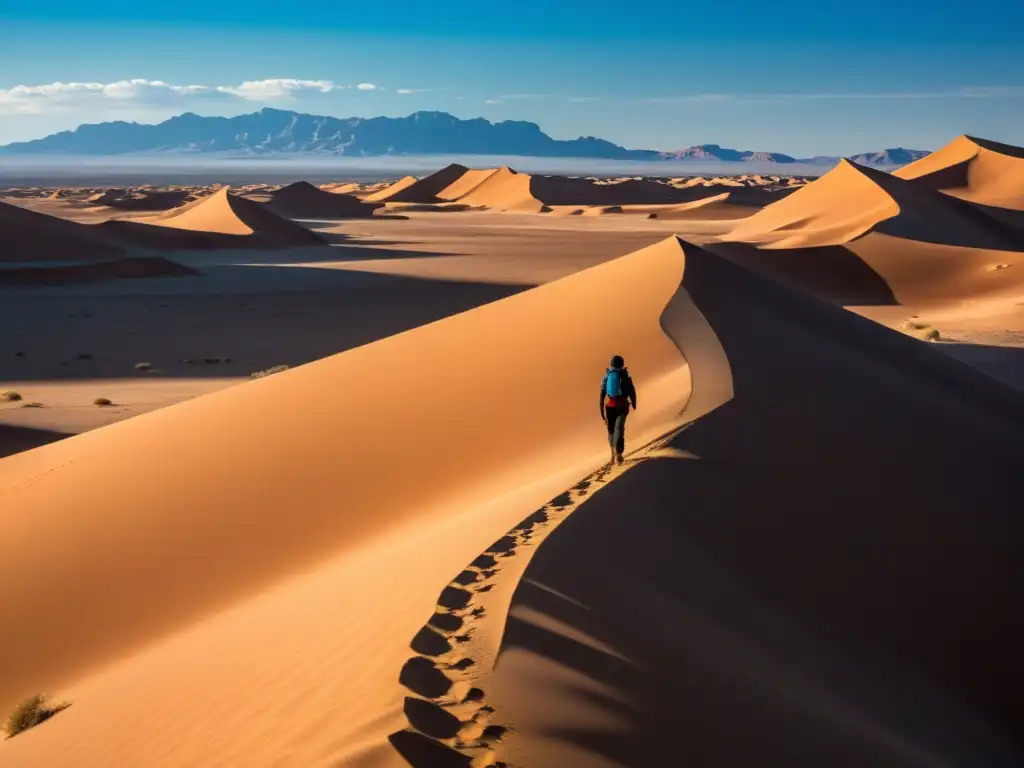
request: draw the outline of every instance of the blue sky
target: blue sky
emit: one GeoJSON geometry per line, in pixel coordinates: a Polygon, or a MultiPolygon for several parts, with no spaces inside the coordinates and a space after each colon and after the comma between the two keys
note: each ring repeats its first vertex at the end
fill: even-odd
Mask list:
{"type": "Polygon", "coordinates": [[[653,0],[637,5],[603,0],[517,0],[507,3],[390,0],[386,3],[304,2],[101,2],[53,0],[40,4],[0,2],[0,143],[36,137],[84,123],[118,119],[154,122],[184,111],[231,116],[269,106],[340,116],[405,115],[420,109],[444,110],[461,117],[532,120],[558,139],[594,134],[630,147],[669,149],[702,143],[803,155],[846,154],[895,146],[933,148],[964,132],[1013,143],[1024,144],[1024,58],[1019,41],[1024,5],[1017,0],[972,3],[868,0],[860,3],[738,0],[722,5],[653,0]]]}

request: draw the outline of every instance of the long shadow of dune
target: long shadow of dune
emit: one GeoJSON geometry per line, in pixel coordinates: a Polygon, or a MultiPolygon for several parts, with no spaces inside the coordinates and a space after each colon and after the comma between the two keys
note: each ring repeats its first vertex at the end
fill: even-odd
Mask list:
{"type": "Polygon", "coordinates": [[[742,268],[689,248],[684,286],[719,338],[732,368],[734,399],[672,438],[669,445],[699,459],[648,459],[589,500],[539,547],[515,595],[492,688],[548,669],[554,682],[531,690],[535,701],[555,696],[554,714],[531,725],[530,707],[520,707],[516,724],[521,733],[582,749],[578,764],[625,764],[897,766],[1019,764],[1024,751],[1024,713],[1017,704],[1024,685],[1024,627],[1017,612],[1024,566],[1015,549],[1024,528],[1016,511],[1024,486],[1018,463],[1024,452],[1024,397],[932,348],[748,273],[742,268]],[[538,615],[556,618],[569,633],[537,619],[538,615]]]}
{"type": "Polygon", "coordinates": [[[15,426],[0,424],[0,458],[55,442],[70,436],[69,434],[50,430],[15,426]]]}
{"type": "Polygon", "coordinates": [[[899,304],[885,279],[851,250],[839,245],[791,249],[759,249],[752,244],[724,242],[704,246],[710,251],[761,275],[776,279],[839,305],[895,305],[899,304]]]}
{"type": "Polygon", "coordinates": [[[1024,348],[999,346],[959,342],[938,344],[935,348],[982,371],[991,376],[1024,392],[1024,348]]]}
{"type": "Polygon", "coordinates": [[[119,378],[137,376],[183,378],[241,376],[281,364],[297,365],[350,349],[523,291],[531,286],[438,280],[303,266],[225,264],[202,267],[204,277],[184,277],[168,282],[154,279],[6,293],[0,305],[0,320],[7,331],[0,340],[0,357],[6,379],[24,381],[119,378]],[[133,369],[137,361],[151,362],[153,370],[141,375],[133,369]]]}

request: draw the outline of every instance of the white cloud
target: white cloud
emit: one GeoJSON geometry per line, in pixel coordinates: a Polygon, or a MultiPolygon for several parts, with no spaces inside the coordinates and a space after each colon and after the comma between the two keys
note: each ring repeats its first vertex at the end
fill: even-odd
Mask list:
{"type": "Polygon", "coordinates": [[[305,92],[324,93],[346,89],[351,86],[338,85],[328,80],[306,80],[278,78],[254,81],[246,81],[237,86],[217,86],[217,91],[253,101],[277,100],[292,97],[305,92]]]}
{"type": "MultiPolygon", "coordinates": [[[[435,88],[400,88],[402,89],[397,89],[396,93],[400,95],[409,95],[430,92],[440,90],[435,88]]],[[[461,98],[460,96],[455,98],[461,98]]]]}
{"type": "Polygon", "coordinates": [[[587,96],[583,97],[571,97],[567,100],[572,103],[587,103],[599,101],[599,97],[591,96],[587,96]]]}
{"type": "Polygon", "coordinates": [[[504,102],[498,99],[487,99],[484,103],[488,105],[498,105],[503,103],[504,102]]]}
{"type": "Polygon", "coordinates": [[[310,80],[286,78],[271,79],[245,81],[236,85],[173,84],[159,80],[129,79],[107,83],[91,82],[60,82],[38,85],[17,85],[0,91],[0,114],[42,114],[67,111],[90,105],[105,105],[109,107],[185,107],[192,102],[201,99],[241,100],[251,102],[265,102],[286,101],[310,94],[324,94],[352,89],[367,91],[384,90],[371,82],[352,85],[339,84],[329,80],[310,80]]]}

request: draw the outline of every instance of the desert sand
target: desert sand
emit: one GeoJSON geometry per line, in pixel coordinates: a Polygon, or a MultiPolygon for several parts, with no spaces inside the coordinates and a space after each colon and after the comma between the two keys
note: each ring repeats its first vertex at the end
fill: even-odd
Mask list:
{"type": "Polygon", "coordinates": [[[192,189],[169,212],[117,211],[81,190],[9,190],[0,232],[15,231],[0,274],[32,267],[34,277],[2,284],[4,389],[23,397],[0,405],[0,578],[31,587],[3,592],[0,615],[16,632],[0,634],[0,712],[41,691],[72,706],[0,745],[0,766],[459,766],[1012,765],[1021,762],[1022,627],[1014,617],[1022,580],[1015,509],[1024,485],[1024,291],[1016,179],[1021,150],[965,137],[894,176],[846,163],[820,179],[572,179],[457,166],[395,183],[192,189]],[[611,467],[592,394],[611,353],[623,354],[639,387],[638,409],[629,417],[627,463],[611,467]],[[102,274],[124,259],[175,266],[176,276],[102,274]],[[74,266],[42,258],[57,237],[74,266]],[[99,270],[88,282],[61,276],[71,267],[99,270]],[[249,374],[283,364],[292,368],[259,379],[249,374]]]}

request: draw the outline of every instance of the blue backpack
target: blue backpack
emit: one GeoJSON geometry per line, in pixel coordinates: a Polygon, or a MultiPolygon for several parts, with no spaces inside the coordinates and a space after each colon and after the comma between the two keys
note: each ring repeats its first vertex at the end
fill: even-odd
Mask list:
{"type": "Polygon", "coordinates": [[[623,370],[619,369],[609,368],[606,374],[605,381],[605,394],[609,397],[621,397],[623,393],[622,389],[623,377],[623,370]]]}

